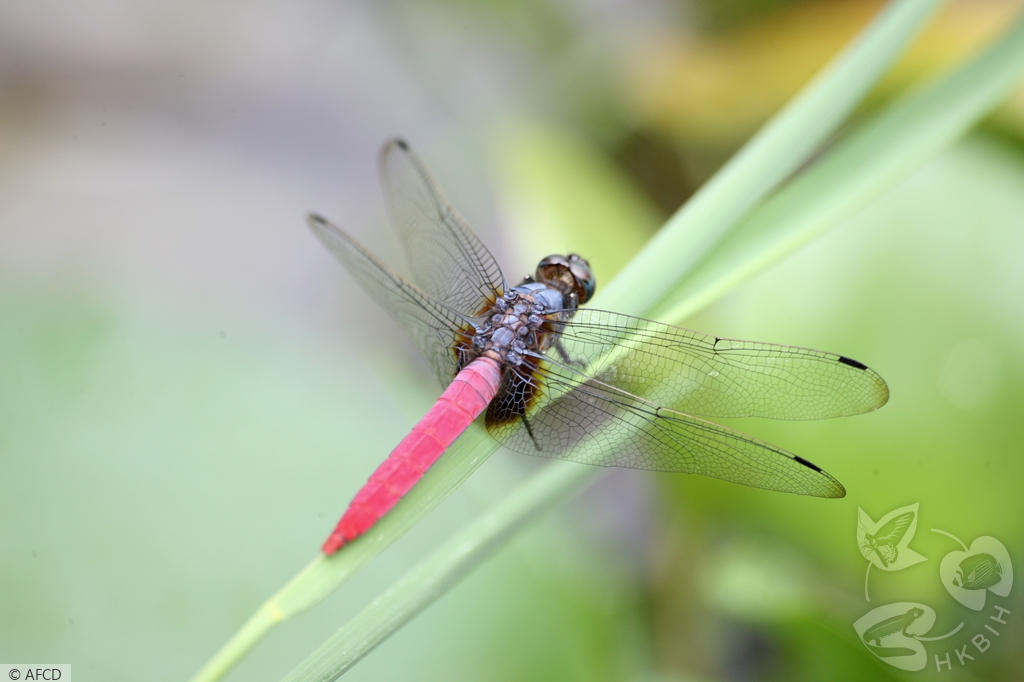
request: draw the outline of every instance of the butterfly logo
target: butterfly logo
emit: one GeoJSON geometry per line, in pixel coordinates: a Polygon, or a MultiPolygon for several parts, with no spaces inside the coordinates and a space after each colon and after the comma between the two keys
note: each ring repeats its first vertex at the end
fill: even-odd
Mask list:
{"type": "Polygon", "coordinates": [[[916,532],[919,504],[915,503],[889,512],[875,522],[862,508],[858,508],[857,542],[862,556],[878,569],[889,571],[897,571],[926,560],[924,556],[908,547],[916,532]]]}

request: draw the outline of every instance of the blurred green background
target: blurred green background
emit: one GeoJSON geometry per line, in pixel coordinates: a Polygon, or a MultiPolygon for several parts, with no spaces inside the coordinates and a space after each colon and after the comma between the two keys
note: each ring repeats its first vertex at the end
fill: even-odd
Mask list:
{"type": "MultiPolygon", "coordinates": [[[[193,673],[265,598],[308,561],[356,489],[438,393],[426,366],[388,318],[357,289],[303,227],[304,212],[316,209],[352,230],[401,270],[396,243],[386,228],[373,160],[381,141],[398,132],[414,143],[513,280],[551,251],[583,251],[606,282],[669,215],[878,10],[879,2],[707,1],[430,3],[156,3],[67,5],[51,1],[0,6],[0,474],[6,491],[0,498],[0,661],[70,662],[75,679],[180,679],[193,673]]],[[[879,413],[831,422],[737,424],[820,464],[846,484],[847,498],[827,501],[769,493],[692,477],[614,471],[521,534],[350,672],[349,679],[588,680],[933,679],[936,672],[900,673],[872,656],[859,642],[851,623],[879,603],[916,600],[936,608],[938,634],[965,620],[967,635],[980,630],[986,614],[966,613],[939,585],[938,562],[955,545],[929,529],[1001,539],[1022,567],[1023,328],[1019,300],[1024,282],[1024,89],[985,124],[871,203],[854,218],[685,323],[712,333],[830,349],[867,362],[889,381],[893,399],[879,413]],[[897,574],[872,573],[869,605],[856,533],[859,506],[876,520],[893,508],[917,502],[921,509],[913,547],[929,560],[897,574]]],[[[276,679],[456,528],[545,462],[500,452],[425,520],[324,603],[272,633],[238,668],[232,679],[276,679]]],[[[961,1],[945,9],[858,114],[972,51],[999,32],[1024,3],[961,1]]],[[[1020,588],[999,602],[1014,613],[990,649],[942,678],[1012,680],[1023,667],[1020,588]]]]}

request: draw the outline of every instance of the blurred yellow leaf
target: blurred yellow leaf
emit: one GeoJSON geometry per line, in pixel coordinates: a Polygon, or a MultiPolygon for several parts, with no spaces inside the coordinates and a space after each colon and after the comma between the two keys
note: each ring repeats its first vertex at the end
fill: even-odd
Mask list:
{"type": "MultiPolygon", "coordinates": [[[[716,37],[671,32],[652,39],[649,35],[625,65],[622,80],[623,95],[640,118],[683,139],[726,146],[743,137],[781,106],[798,88],[879,10],[883,3],[873,0],[856,0],[845,2],[798,3],[748,26],[716,37]]],[[[912,81],[939,72],[996,36],[1024,5],[1022,1],[984,2],[959,0],[941,12],[878,87],[883,93],[902,88],[912,81]]],[[[1024,91],[1019,91],[1016,111],[1024,111],[1024,91]]]]}

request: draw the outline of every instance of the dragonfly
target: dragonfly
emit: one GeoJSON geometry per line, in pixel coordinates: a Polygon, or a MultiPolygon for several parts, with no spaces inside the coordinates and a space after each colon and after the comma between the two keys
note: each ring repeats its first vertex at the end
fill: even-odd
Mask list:
{"type": "Polygon", "coordinates": [[[488,432],[502,445],[518,452],[587,464],[702,475],[764,489],[828,498],[845,496],[843,484],[820,467],[791,452],[709,420],[723,418],[822,419],[870,412],[888,402],[888,385],[875,371],[848,356],[806,348],[725,338],[633,316],[583,306],[595,293],[596,279],[588,261],[576,253],[543,257],[533,275],[510,287],[495,258],[443,195],[431,172],[403,139],[393,139],[384,144],[379,160],[386,205],[406,251],[412,282],[395,275],[346,231],[316,213],[308,216],[309,227],[367,294],[390,313],[427,358],[444,389],[437,401],[359,490],[321,549],[327,556],[357,539],[397,504],[463,431],[481,416],[488,432]]]}

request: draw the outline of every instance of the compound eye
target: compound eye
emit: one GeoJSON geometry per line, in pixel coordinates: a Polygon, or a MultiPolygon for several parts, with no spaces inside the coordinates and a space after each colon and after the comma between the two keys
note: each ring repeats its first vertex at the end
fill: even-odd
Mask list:
{"type": "Polygon", "coordinates": [[[576,292],[578,296],[580,304],[584,303],[592,297],[596,289],[596,279],[587,261],[577,254],[570,254],[569,261],[570,271],[576,283],[576,292]]]}

